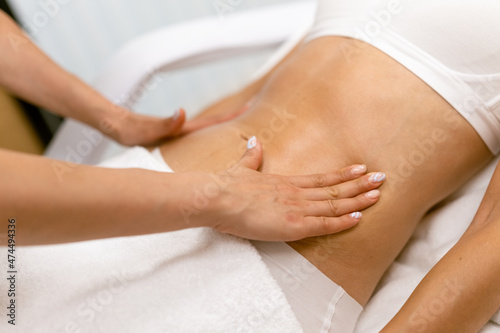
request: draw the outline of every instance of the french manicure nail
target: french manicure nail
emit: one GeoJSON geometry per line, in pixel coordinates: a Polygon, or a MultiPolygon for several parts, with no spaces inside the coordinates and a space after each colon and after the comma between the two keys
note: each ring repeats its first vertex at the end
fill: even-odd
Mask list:
{"type": "Polygon", "coordinates": [[[349,215],[351,216],[351,217],[356,219],[360,219],[362,217],[362,213],[360,212],[355,212],[349,215]]]}
{"type": "Polygon", "coordinates": [[[384,181],[386,177],[385,173],[379,172],[377,173],[375,173],[370,176],[369,179],[370,182],[376,183],[384,181]]]}
{"type": "Polygon", "coordinates": [[[248,140],[247,145],[247,149],[251,149],[255,148],[257,144],[257,140],[255,136],[253,136],[248,140]]]}
{"type": "Polygon", "coordinates": [[[373,190],[371,191],[366,193],[365,196],[366,197],[369,199],[374,199],[380,197],[380,191],[378,190],[373,190]]]}
{"type": "Polygon", "coordinates": [[[175,121],[179,118],[181,113],[180,110],[181,109],[176,109],[172,117],[173,121],[175,121]]]}
{"type": "Polygon", "coordinates": [[[351,170],[352,174],[356,175],[360,175],[365,173],[366,171],[366,166],[364,165],[355,165],[351,170]]]}

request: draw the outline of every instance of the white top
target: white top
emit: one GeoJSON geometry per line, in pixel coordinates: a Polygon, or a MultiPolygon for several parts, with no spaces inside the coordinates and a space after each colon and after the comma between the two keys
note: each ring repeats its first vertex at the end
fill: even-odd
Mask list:
{"type": "MultiPolygon", "coordinates": [[[[310,40],[325,36],[342,36],[358,39],[376,47],[399,62],[423,80],[453,106],[475,129],[492,152],[497,155],[500,150],[500,43],[497,38],[500,34],[500,0],[355,0],[319,0],[315,23],[308,38],[310,40]]],[[[343,52],[354,52],[347,47],[343,52]]]]}

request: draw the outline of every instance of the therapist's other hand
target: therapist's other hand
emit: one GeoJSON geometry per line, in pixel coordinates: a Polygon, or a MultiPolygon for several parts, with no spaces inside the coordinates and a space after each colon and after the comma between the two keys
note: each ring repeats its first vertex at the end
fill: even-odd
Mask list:
{"type": "Polygon", "coordinates": [[[116,141],[127,146],[151,146],[157,144],[163,140],[180,135],[183,126],[185,122],[185,113],[183,109],[178,109],[173,116],[166,118],[162,118],[138,114],[122,108],[118,107],[113,120],[106,120],[101,126],[100,130],[116,141]]]}
{"type": "Polygon", "coordinates": [[[185,111],[181,108],[176,111],[173,116],[166,118],[162,118],[138,114],[120,108],[120,112],[117,112],[117,116],[115,120],[106,123],[101,130],[117,142],[127,146],[152,146],[157,144],[164,140],[180,136],[220,123],[228,121],[243,113],[246,109],[242,109],[232,113],[201,118],[186,121],[186,116],[185,111]]]}
{"type": "Polygon", "coordinates": [[[215,211],[208,212],[208,216],[212,215],[212,227],[222,232],[250,239],[268,241],[292,241],[314,236],[318,236],[340,232],[356,225],[361,219],[360,211],[376,203],[381,195],[377,189],[385,181],[385,174],[381,173],[366,174],[366,167],[360,164],[324,174],[303,176],[283,176],[263,174],[257,171],[262,162],[262,145],[252,137],[255,147],[247,150],[241,160],[223,173],[218,174],[220,184],[225,184],[213,199],[215,211]]]}

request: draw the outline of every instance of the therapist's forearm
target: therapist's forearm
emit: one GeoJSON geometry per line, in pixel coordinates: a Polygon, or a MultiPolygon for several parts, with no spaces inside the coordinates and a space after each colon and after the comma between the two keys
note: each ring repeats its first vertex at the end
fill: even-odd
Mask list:
{"type": "MultiPolygon", "coordinates": [[[[103,126],[111,127],[114,119],[118,116],[119,110],[110,102],[75,76],[69,73],[56,64],[28,39],[12,19],[0,10],[0,49],[2,53],[0,60],[0,85],[12,93],[30,102],[43,107],[59,115],[76,119],[98,129],[103,126]]],[[[110,131],[114,129],[105,128],[110,131]]]]}
{"type": "Polygon", "coordinates": [[[169,231],[198,226],[185,221],[181,215],[179,207],[184,202],[190,203],[180,190],[184,188],[194,188],[192,175],[161,173],[137,169],[127,169],[119,170],[69,164],[65,163],[66,172],[62,181],[53,168],[63,166],[57,162],[44,158],[0,150],[0,218],[1,234],[7,233],[7,224],[9,219],[15,219],[17,224],[16,242],[22,245],[45,244],[68,242],[110,237],[126,236],[169,231]]]}
{"type": "Polygon", "coordinates": [[[361,219],[360,211],[376,203],[381,195],[376,189],[382,185],[384,177],[374,177],[375,173],[366,174],[366,166],[355,165],[320,175],[294,176],[264,175],[256,170],[262,162],[262,146],[258,141],[250,146],[238,162],[223,172],[215,174],[203,173],[166,173],[135,169],[108,169],[67,163],[36,156],[0,150],[0,234],[7,234],[9,221],[13,219],[17,221],[16,243],[28,245],[79,241],[102,238],[149,234],[198,227],[210,227],[222,232],[245,238],[269,241],[288,241],[339,232],[356,225],[361,219]]]}
{"type": "Polygon", "coordinates": [[[403,307],[382,332],[478,332],[500,307],[500,209],[499,205],[500,197],[500,170],[498,167],[475,218],[468,230],[455,246],[446,254],[421,282],[403,307]]]}

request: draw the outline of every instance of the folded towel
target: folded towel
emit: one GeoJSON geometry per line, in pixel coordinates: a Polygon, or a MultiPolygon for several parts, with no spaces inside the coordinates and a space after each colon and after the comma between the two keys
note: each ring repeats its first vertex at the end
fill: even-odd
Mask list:
{"type": "MultiPolygon", "coordinates": [[[[18,265],[18,316],[15,327],[7,324],[5,319],[0,321],[0,332],[278,332],[298,332],[302,331],[284,295],[253,246],[245,240],[222,234],[207,228],[199,228],[168,233],[46,246],[20,247],[16,253],[18,265]]],[[[133,148],[120,157],[111,161],[110,165],[137,167],[143,166],[164,171],[166,166],[142,148],[133,148]]],[[[6,279],[1,279],[0,290],[6,290],[6,279]]],[[[3,291],[0,300],[4,308],[6,295],[3,291]]],[[[7,271],[3,259],[1,270],[7,271]]]]}

